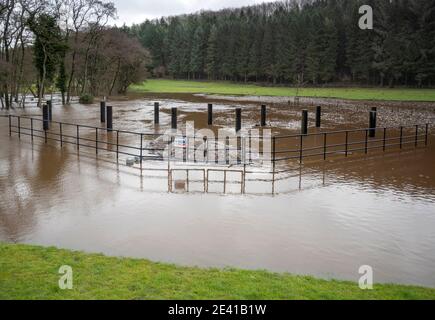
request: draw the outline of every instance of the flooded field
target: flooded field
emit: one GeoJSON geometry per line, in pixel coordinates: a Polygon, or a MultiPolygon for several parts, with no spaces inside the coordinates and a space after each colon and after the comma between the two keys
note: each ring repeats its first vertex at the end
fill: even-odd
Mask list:
{"type": "MultiPolygon", "coordinates": [[[[0,117],[0,240],[46,245],[104,253],[110,255],[136,257],[191,266],[233,267],[287,272],[356,281],[359,277],[358,270],[361,265],[372,265],[376,282],[390,282],[435,286],[435,137],[430,133],[427,147],[419,140],[418,147],[390,148],[387,152],[371,151],[367,154],[355,154],[345,159],[342,155],[319,159],[304,160],[301,166],[297,160],[282,161],[278,169],[287,169],[284,177],[275,183],[275,194],[271,193],[271,182],[251,180],[243,195],[238,183],[230,184],[224,195],[221,184],[211,182],[206,193],[200,177],[193,178],[188,191],[185,185],[176,192],[168,192],[168,172],[150,172],[126,165],[123,157],[117,162],[113,154],[82,148],[78,153],[74,145],[60,147],[58,142],[37,139],[32,143],[29,136],[8,135],[8,119],[0,117]]],[[[234,127],[234,106],[243,106],[243,128],[254,128],[259,122],[259,104],[263,101],[268,104],[268,122],[274,135],[291,135],[299,132],[302,108],[310,110],[310,124],[314,123],[314,101],[303,101],[305,106],[295,106],[290,102],[276,98],[255,99],[182,95],[152,95],[145,97],[136,96],[109,102],[114,108],[114,129],[160,134],[170,126],[170,108],[178,107],[180,126],[187,121],[195,121],[195,127],[204,128],[207,123],[207,103],[213,103],[215,120],[213,131],[225,127],[234,127]],[[153,101],[161,103],[160,126],[153,125],[153,101]]],[[[368,112],[374,105],[369,102],[360,106],[347,102],[337,105],[335,101],[323,104],[323,120],[321,130],[310,127],[310,132],[359,129],[368,127],[368,112]]],[[[432,104],[415,105],[378,104],[378,127],[435,123],[435,110],[432,104]]],[[[99,127],[99,105],[85,106],[75,104],[67,107],[53,106],[53,120],[99,127]]],[[[24,111],[16,109],[11,113],[40,118],[41,109],[29,108],[24,111]]],[[[329,138],[331,144],[338,143],[343,136],[329,138]]],[[[106,133],[98,133],[101,139],[109,139],[106,133]]],[[[133,141],[132,137],[125,137],[125,143],[133,141]]],[[[181,172],[176,180],[184,180],[181,172]]]]}

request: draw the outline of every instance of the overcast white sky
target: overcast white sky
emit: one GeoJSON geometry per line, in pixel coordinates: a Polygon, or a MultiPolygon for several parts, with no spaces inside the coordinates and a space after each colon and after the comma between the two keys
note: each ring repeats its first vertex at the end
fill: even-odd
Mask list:
{"type": "Polygon", "coordinates": [[[118,11],[119,20],[115,21],[116,25],[120,26],[124,24],[130,25],[134,23],[141,23],[147,19],[158,18],[164,16],[176,15],[178,14],[193,13],[202,10],[216,10],[231,7],[238,7],[266,2],[273,2],[277,0],[113,0],[118,11]]]}

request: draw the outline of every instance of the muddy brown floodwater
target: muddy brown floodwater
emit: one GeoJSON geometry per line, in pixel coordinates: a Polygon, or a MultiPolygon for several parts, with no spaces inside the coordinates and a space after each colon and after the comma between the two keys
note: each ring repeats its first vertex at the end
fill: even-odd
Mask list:
{"type": "MultiPolygon", "coordinates": [[[[428,147],[408,148],[381,153],[374,152],[345,159],[333,157],[324,161],[308,161],[302,166],[294,166],[294,174],[277,183],[278,194],[270,195],[269,185],[253,182],[246,194],[203,193],[199,185],[196,192],[170,193],[167,189],[168,183],[165,177],[143,175],[138,169],[113,162],[113,156],[102,153],[96,157],[94,150],[76,152],[74,145],[61,147],[55,143],[44,144],[41,139],[31,142],[29,137],[8,136],[8,119],[0,117],[0,241],[47,245],[117,256],[135,257],[190,266],[232,267],[267,270],[357,281],[359,266],[367,265],[373,266],[375,282],[391,282],[435,287],[435,138],[430,134],[428,147]]],[[[114,128],[135,131],[160,132],[170,124],[170,107],[179,107],[179,121],[194,120],[196,126],[205,126],[207,102],[214,102],[215,128],[234,125],[233,105],[243,105],[243,127],[254,127],[258,122],[258,105],[262,98],[250,99],[181,95],[149,95],[114,101],[114,128]],[[162,107],[160,128],[153,127],[153,103],[157,98],[162,107]]],[[[357,106],[346,103],[337,107],[335,102],[324,106],[323,130],[367,128],[369,105],[357,106]]],[[[433,122],[435,113],[433,104],[399,106],[383,103],[378,109],[380,126],[433,122]]],[[[269,120],[275,134],[292,134],[299,130],[301,109],[281,100],[268,100],[269,120]]],[[[54,120],[99,126],[99,105],[85,106],[76,104],[68,107],[54,106],[54,120]]],[[[16,109],[12,113],[39,117],[40,109],[29,108],[24,111],[16,109]]]]}

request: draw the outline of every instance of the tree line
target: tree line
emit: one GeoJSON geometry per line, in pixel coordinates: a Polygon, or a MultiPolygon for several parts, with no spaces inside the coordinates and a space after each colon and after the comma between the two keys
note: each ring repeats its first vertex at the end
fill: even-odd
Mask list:
{"type": "Polygon", "coordinates": [[[145,64],[149,64],[149,54],[137,40],[132,38],[123,30],[108,25],[109,21],[116,18],[116,9],[113,3],[99,0],[0,0],[0,97],[2,108],[9,108],[15,105],[24,105],[27,94],[34,95],[40,106],[47,94],[57,90],[61,92],[63,104],[70,103],[72,96],[82,96],[111,95],[117,93],[125,93],[131,83],[141,81],[145,78],[146,72],[145,64]]]}
{"type": "Polygon", "coordinates": [[[149,20],[125,30],[137,38],[143,46],[149,50],[152,58],[148,68],[156,77],[168,76],[185,79],[209,79],[264,82],[300,85],[321,85],[336,82],[345,82],[369,85],[383,85],[432,86],[435,81],[435,0],[290,0],[214,12],[207,12],[149,20]],[[361,16],[358,11],[361,5],[371,5],[374,15],[374,30],[361,30],[358,23],[361,16]]]}

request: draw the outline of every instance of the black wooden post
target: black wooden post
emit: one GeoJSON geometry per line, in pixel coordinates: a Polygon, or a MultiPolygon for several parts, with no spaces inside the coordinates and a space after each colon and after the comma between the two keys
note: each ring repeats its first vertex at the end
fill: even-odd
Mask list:
{"type": "Polygon", "coordinates": [[[177,107],[176,109],[175,107],[171,109],[171,128],[173,129],[177,129],[177,107]]]}
{"type": "Polygon", "coordinates": [[[208,125],[212,125],[213,123],[213,106],[212,104],[208,104],[208,125]]]}
{"type": "Polygon", "coordinates": [[[154,105],[154,124],[159,124],[159,102],[155,102],[154,105]]]}
{"type": "Polygon", "coordinates": [[[107,131],[110,132],[113,130],[113,110],[112,106],[107,106],[106,109],[107,114],[106,118],[107,124],[106,122],[107,127],[107,131]]]}
{"type": "Polygon", "coordinates": [[[387,129],[385,126],[383,136],[383,150],[385,153],[386,149],[386,139],[387,133],[387,129]]]}
{"type": "Polygon", "coordinates": [[[373,111],[370,112],[369,122],[370,134],[369,136],[372,138],[373,138],[376,136],[377,118],[377,112],[373,111]]]}
{"type": "Polygon", "coordinates": [[[18,129],[18,137],[20,140],[21,136],[21,117],[18,117],[18,121],[17,125],[18,129]]]}
{"type": "Polygon", "coordinates": [[[45,131],[49,130],[49,112],[48,107],[47,105],[43,105],[43,130],[45,131]]]}
{"type": "Polygon", "coordinates": [[[8,115],[9,121],[9,134],[11,137],[12,133],[12,119],[11,121],[12,116],[10,115],[8,115]]]}
{"type": "Polygon", "coordinates": [[[302,110],[302,117],[301,130],[301,134],[303,135],[307,135],[308,133],[308,110],[302,110]]]}
{"type": "Polygon", "coordinates": [[[320,128],[321,126],[321,106],[317,106],[316,109],[316,128],[320,128]]]}
{"type": "Polygon", "coordinates": [[[418,137],[419,129],[419,125],[416,125],[415,138],[415,147],[419,146],[418,145],[418,137]]]}
{"type": "Polygon", "coordinates": [[[106,119],[106,101],[101,101],[100,104],[100,121],[101,123],[105,123],[106,119]]]}
{"type": "Polygon", "coordinates": [[[48,110],[48,118],[51,123],[52,119],[52,100],[48,100],[47,102],[48,110]]]}
{"type": "Polygon", "coordinates": [[[236,132],[239,132],[241,129],[241,124],[242,126],[241,121],[242,121],[241,119],[242,115],[241,108],[236,108],[236,127],[235,125],[236,132]]]}
{"type": "Polygon", "coordinates": [[[267,113],[267,109],[266,105],[262,105],[261,108],[261,126],[264,127],[266,126],[267,113]]]}
{"type": "Polygon", "coordinates": [[[425,133],[425,146],[429,145],[428,144],[428,130],[429,124],[426,124],[425,133]]]}

